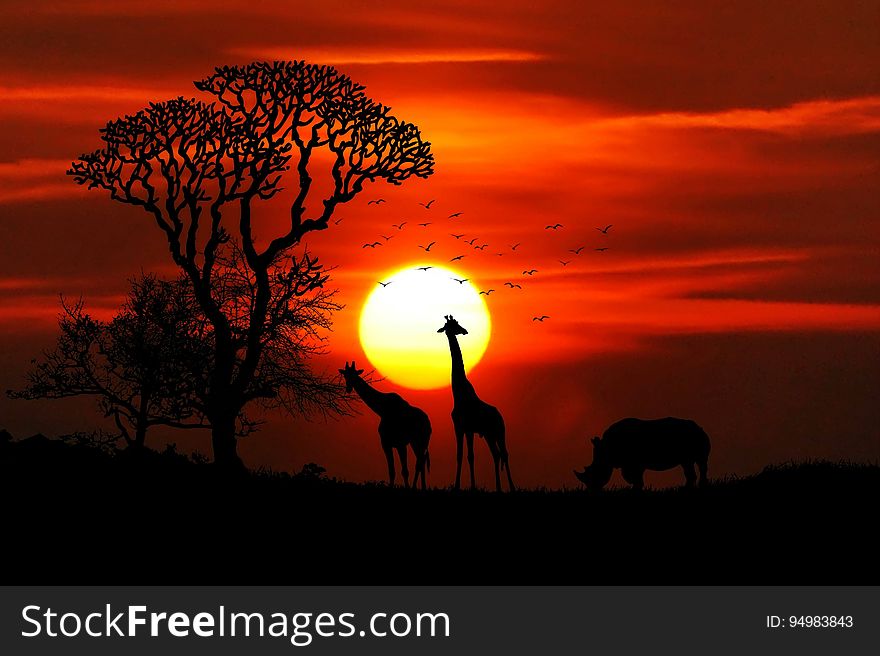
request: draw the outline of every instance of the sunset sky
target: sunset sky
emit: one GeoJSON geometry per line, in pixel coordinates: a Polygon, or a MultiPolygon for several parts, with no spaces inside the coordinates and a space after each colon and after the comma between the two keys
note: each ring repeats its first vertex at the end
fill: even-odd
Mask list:
{"type": "MultiPolygon", "coordinates": [[[[308,247],[332,266],[343,304],[319,367],[334,371],[352,358],[370,369],[356,334],[362,302],[390,270],[466,254],[454,267],[481,289],[491,289],[492,336],[484,358],[469,375],[479,394],[501,410],[507,422],[511,469],[521,485],[576,486],[571,470],[589,461],[587,439],[622,417],[682,416],[697,420],[714,440],[709,475],[750,474],[768,463],[812,457],[880,460],[880,79],[880,2],[540,2],[403,2],[59,1],[0,5],[0,388],[19,387],[32,358],[54,343],[59,294],[81,296],[97,314],[111,312],[140,270],[172,274],[164,238],[143,212],[77,187],[64,173],[73,158],[98,147],[98,130],[109,120],[170,97],[199,95],[192,84],[218,66],[264,59],[299,59],[333,65],[367,87],[367,93],[420,127],[436,158],[435,175],[396,187],[376,183],[335,214],[343,222],[308,239],[308,247]],[[490,246],[479,252],[449,234],[462,233],[490,246]],[[379,249],[361,248],[383,235],[395,236],[379,249]],[[417,246],[436,239],[429,257],[417,246]],[[594,228],[612,224],[607,237],[594,228]]],[[[311,460],[352,481],[386,476],[373,414],[310,424],[273,414],[260,432],[240,443],[245,463],[292,470],[311,460]]],[[[67,432],[100,425],[91,402],[13,402],[0,396],[0,425],[18,436],[67,432]]],[[[379,388],[400,393],[430,414],[433,424],[431,485],[447,485],[454,477],[450,390],[408,391],[385,382],[379,388]]],[[[285,221],[285,206],[278,203],[265,207],[259,225],[268,235],[285,221]]],[[[187,450],[210,451],[208,433],[167,436],[187,450]]],[[[490,453],[477,444],[478,480],[489,484],[490,453]]]]}

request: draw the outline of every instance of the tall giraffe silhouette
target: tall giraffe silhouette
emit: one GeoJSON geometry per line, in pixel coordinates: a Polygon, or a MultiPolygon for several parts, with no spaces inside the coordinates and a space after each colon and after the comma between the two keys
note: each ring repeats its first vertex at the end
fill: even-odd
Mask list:
{"type": "Polygon", "coordinates": [[[422,489],[426,489],[426,468],[430,472],[430,459],[428,447],[432,429],[430,421],[426,413],[408,403],[396,393],[382,393],[371,386],[362,378],[363,370],[357,369],[353,360],[350,365],[346,362],[345,367],[338,370],[345,380],[347,392],[355,391],[369,408],[381,418],[378,428],[382,448],[387,460],[390,483],[393,487],[395,480],[395,470],[393,450],[398,452],[405,487],[409,487],[409,476],[406,447],[410,444],[416,459],[413,487],[417,487],[420,476],[422,489]]]}
{"type": "Polygon", "coordinates": [[[456,336],[469,334],[451,315],[445,317],[447,323],[436,332],[446,334],[449,344],[452,363],[451,378],[454,406],[452,413],[457,449],[457,459],[455,489],[460,489],[463,439],[467,439],[467,456],[469,467],[471,488],[475,488],[474,459],[473,446],[474,434],[478,434],[484,438],[494,460],[496,491],[501,491],[500,467],[506,469],[509,490],[514,491],[515,487],[511,476],[505,439],[505,427],[502,415],[498,409],[481,400],[466,377],[461,350],[456,336]]]}

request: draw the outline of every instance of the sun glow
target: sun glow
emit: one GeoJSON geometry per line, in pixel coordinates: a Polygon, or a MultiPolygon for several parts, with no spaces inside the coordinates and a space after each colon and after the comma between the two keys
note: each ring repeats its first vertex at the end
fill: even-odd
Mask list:
{"type": "Polygon", "coordinates": [[[469,281],[459,282],[467,277],[443,266],[418,263],[392,273],[381,280],[388,285],[378,285],[368,296],[361,313],[359,331],[361,344],[372,366],[394,383],[413,389],[435,389],[450,385],[451,360],[447,338],[436,331],[444,325],[444,315],[452,314],[470,334],[459,336],[465,367],[469,370],[479,362],[489,343],[491,328],[491,320],[487,305],[477,289],[469,281]],[[431,266],[427,271],[417,268],[431,266]]]}

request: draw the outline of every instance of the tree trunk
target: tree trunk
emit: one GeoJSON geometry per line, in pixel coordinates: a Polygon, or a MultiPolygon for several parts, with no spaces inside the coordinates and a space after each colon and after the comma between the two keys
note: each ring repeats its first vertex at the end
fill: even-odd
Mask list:
{"type": "Polygon", "coordinates": [[[145,440],[147,429],[147,421],[145,417],[138,417],[134,439],[129,446],[136,448],[143,448],[145,445],[145,440]]]}
{"type": "Polygon", "coordinates": [[[235,420],[235,415],[229,417],[227,413],[223,413],[218,417],[211,417],[212,431],[212,446],[215,464],[218,468],[230,471],[244,470],[244,465],[237,453],[237,444],[235,420]]]}

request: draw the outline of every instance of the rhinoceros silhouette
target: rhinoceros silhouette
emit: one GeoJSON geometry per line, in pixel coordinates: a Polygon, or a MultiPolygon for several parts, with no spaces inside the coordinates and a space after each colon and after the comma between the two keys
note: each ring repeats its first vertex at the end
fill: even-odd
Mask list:
{"type": "Polygon", "coordinates": [[[614,468],[620,468],[623,478],[637,490],[644,488],[644,470],[663,471],[679,466],[683,468],[687,487],[693,487],[697,480],[695,467],[699,468],[701,486],[706,482],[708,457],[710,452],[710,440],[704,430],[692,420],[668,417],[660,419],[647,420],[632,418],[623,419],[611,425],[601,437],[592,437],[593,451],[593,463],[580,472],[575,470],[575,476],[591,490],[600,490],[609,482],[614,468]]]}

